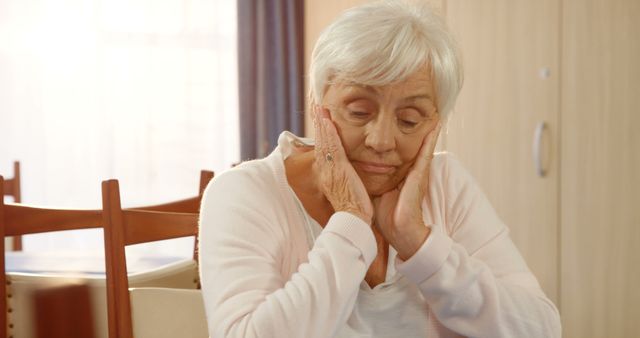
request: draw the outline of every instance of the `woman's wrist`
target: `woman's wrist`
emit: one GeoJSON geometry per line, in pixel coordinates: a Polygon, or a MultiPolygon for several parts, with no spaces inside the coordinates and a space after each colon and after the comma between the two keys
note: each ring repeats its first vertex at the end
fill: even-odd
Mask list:
{"type": "Polygon", "coordinates": [[[397,252],[399,258],[405,261],[412,257],[422,246],[427,239],[431,231],[429,227],[423,225],[415,227],[411,230],[403,230],[398,229],[392,237],[387,239],[397,252]]]}

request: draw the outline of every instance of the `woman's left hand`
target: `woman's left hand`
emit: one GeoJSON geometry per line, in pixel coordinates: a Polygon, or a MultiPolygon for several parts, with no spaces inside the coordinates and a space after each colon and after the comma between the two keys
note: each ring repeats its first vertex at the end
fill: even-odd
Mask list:
{"type": "Polygon", "coordinates": [[[422,202],[428,189],[431,162],[441,127],[440,122],[433,128],[425,138],[412,168],[402,184],[397,188],[388,192],[373,200],[375,212],[375,224],[385,238],[397,250],[399,258],[406,260],[412,256],[422,245],[430,233],[430,229],[424,225],[422,210],[422,202]]]}

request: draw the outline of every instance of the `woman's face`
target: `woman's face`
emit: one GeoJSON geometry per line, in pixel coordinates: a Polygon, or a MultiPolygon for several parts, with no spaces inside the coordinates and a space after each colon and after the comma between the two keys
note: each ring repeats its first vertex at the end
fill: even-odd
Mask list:
{"type": "Polygon", "coordinates": [[[424,139],[436,125],[439,119],[435,101],[435,91],[429,68],[425,67],[403,81],[382,87],[373,87],[339,81],[329,86],[322,102],[322,106],[328,109],[337,128],[347,155],[370,195],[377,196],[393,189],[404,180],[414,162],[424,139]]]}

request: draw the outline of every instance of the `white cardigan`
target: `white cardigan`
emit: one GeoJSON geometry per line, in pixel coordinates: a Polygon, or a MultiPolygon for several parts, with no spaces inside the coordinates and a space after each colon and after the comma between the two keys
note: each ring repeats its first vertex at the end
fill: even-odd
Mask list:
{"type": "Polygon", "coordinates": [[[432,162],[428,195],[423,205],[425,223],[433,230],[417,253],[406,261],[390,259],[387,281],[371,290],[363,279],[377,252],[376,241],[368,225],[353,215],[343,212],[335,213],[310,246],[310,227],[317,225],[305,212],[286,180],[284,159],[296,150],[291,143],[304,140],[286,132],[280,136],[278,148],[266,158],[245,163],[216,177],[206,189],[201,208],[200,249],[200,273],[210,337],[302,337],[489,337],[561,337],[559,314],[555,306],[545,295],[508,235],[508,231],[472,178],[451,154],[437,153],[432,162]]]}

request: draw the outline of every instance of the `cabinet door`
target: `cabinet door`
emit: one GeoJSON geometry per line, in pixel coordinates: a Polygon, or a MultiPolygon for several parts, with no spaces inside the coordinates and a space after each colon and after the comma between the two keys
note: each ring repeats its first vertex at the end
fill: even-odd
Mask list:
{"type": "Polygon", "coordinates": [[[447,21],[460,42],[465,70],[465,83],[446,129],[445,148],[457,155],[476,179],[503,220],[511,230],[511,236],[548,296],[557,304],[558,296],[558,173],[557,149],[559,94],[559,2],[552,0],[526,1],[494,0],[477,1],[467,0],[446,0],[447,21]],[[537,125],[543,122],[547,125],[541,136],[540,160],[546,172],[543,178],[537,174],[533,157],[532,145],[537,125]]]}
{"type": "Polygon", "coordinates": [[[636,0],[563,0],[562,54],[561,223],[561,294],[562,314],[565,337],[640,337],[640,132],[640,2],[636,0]]]}

